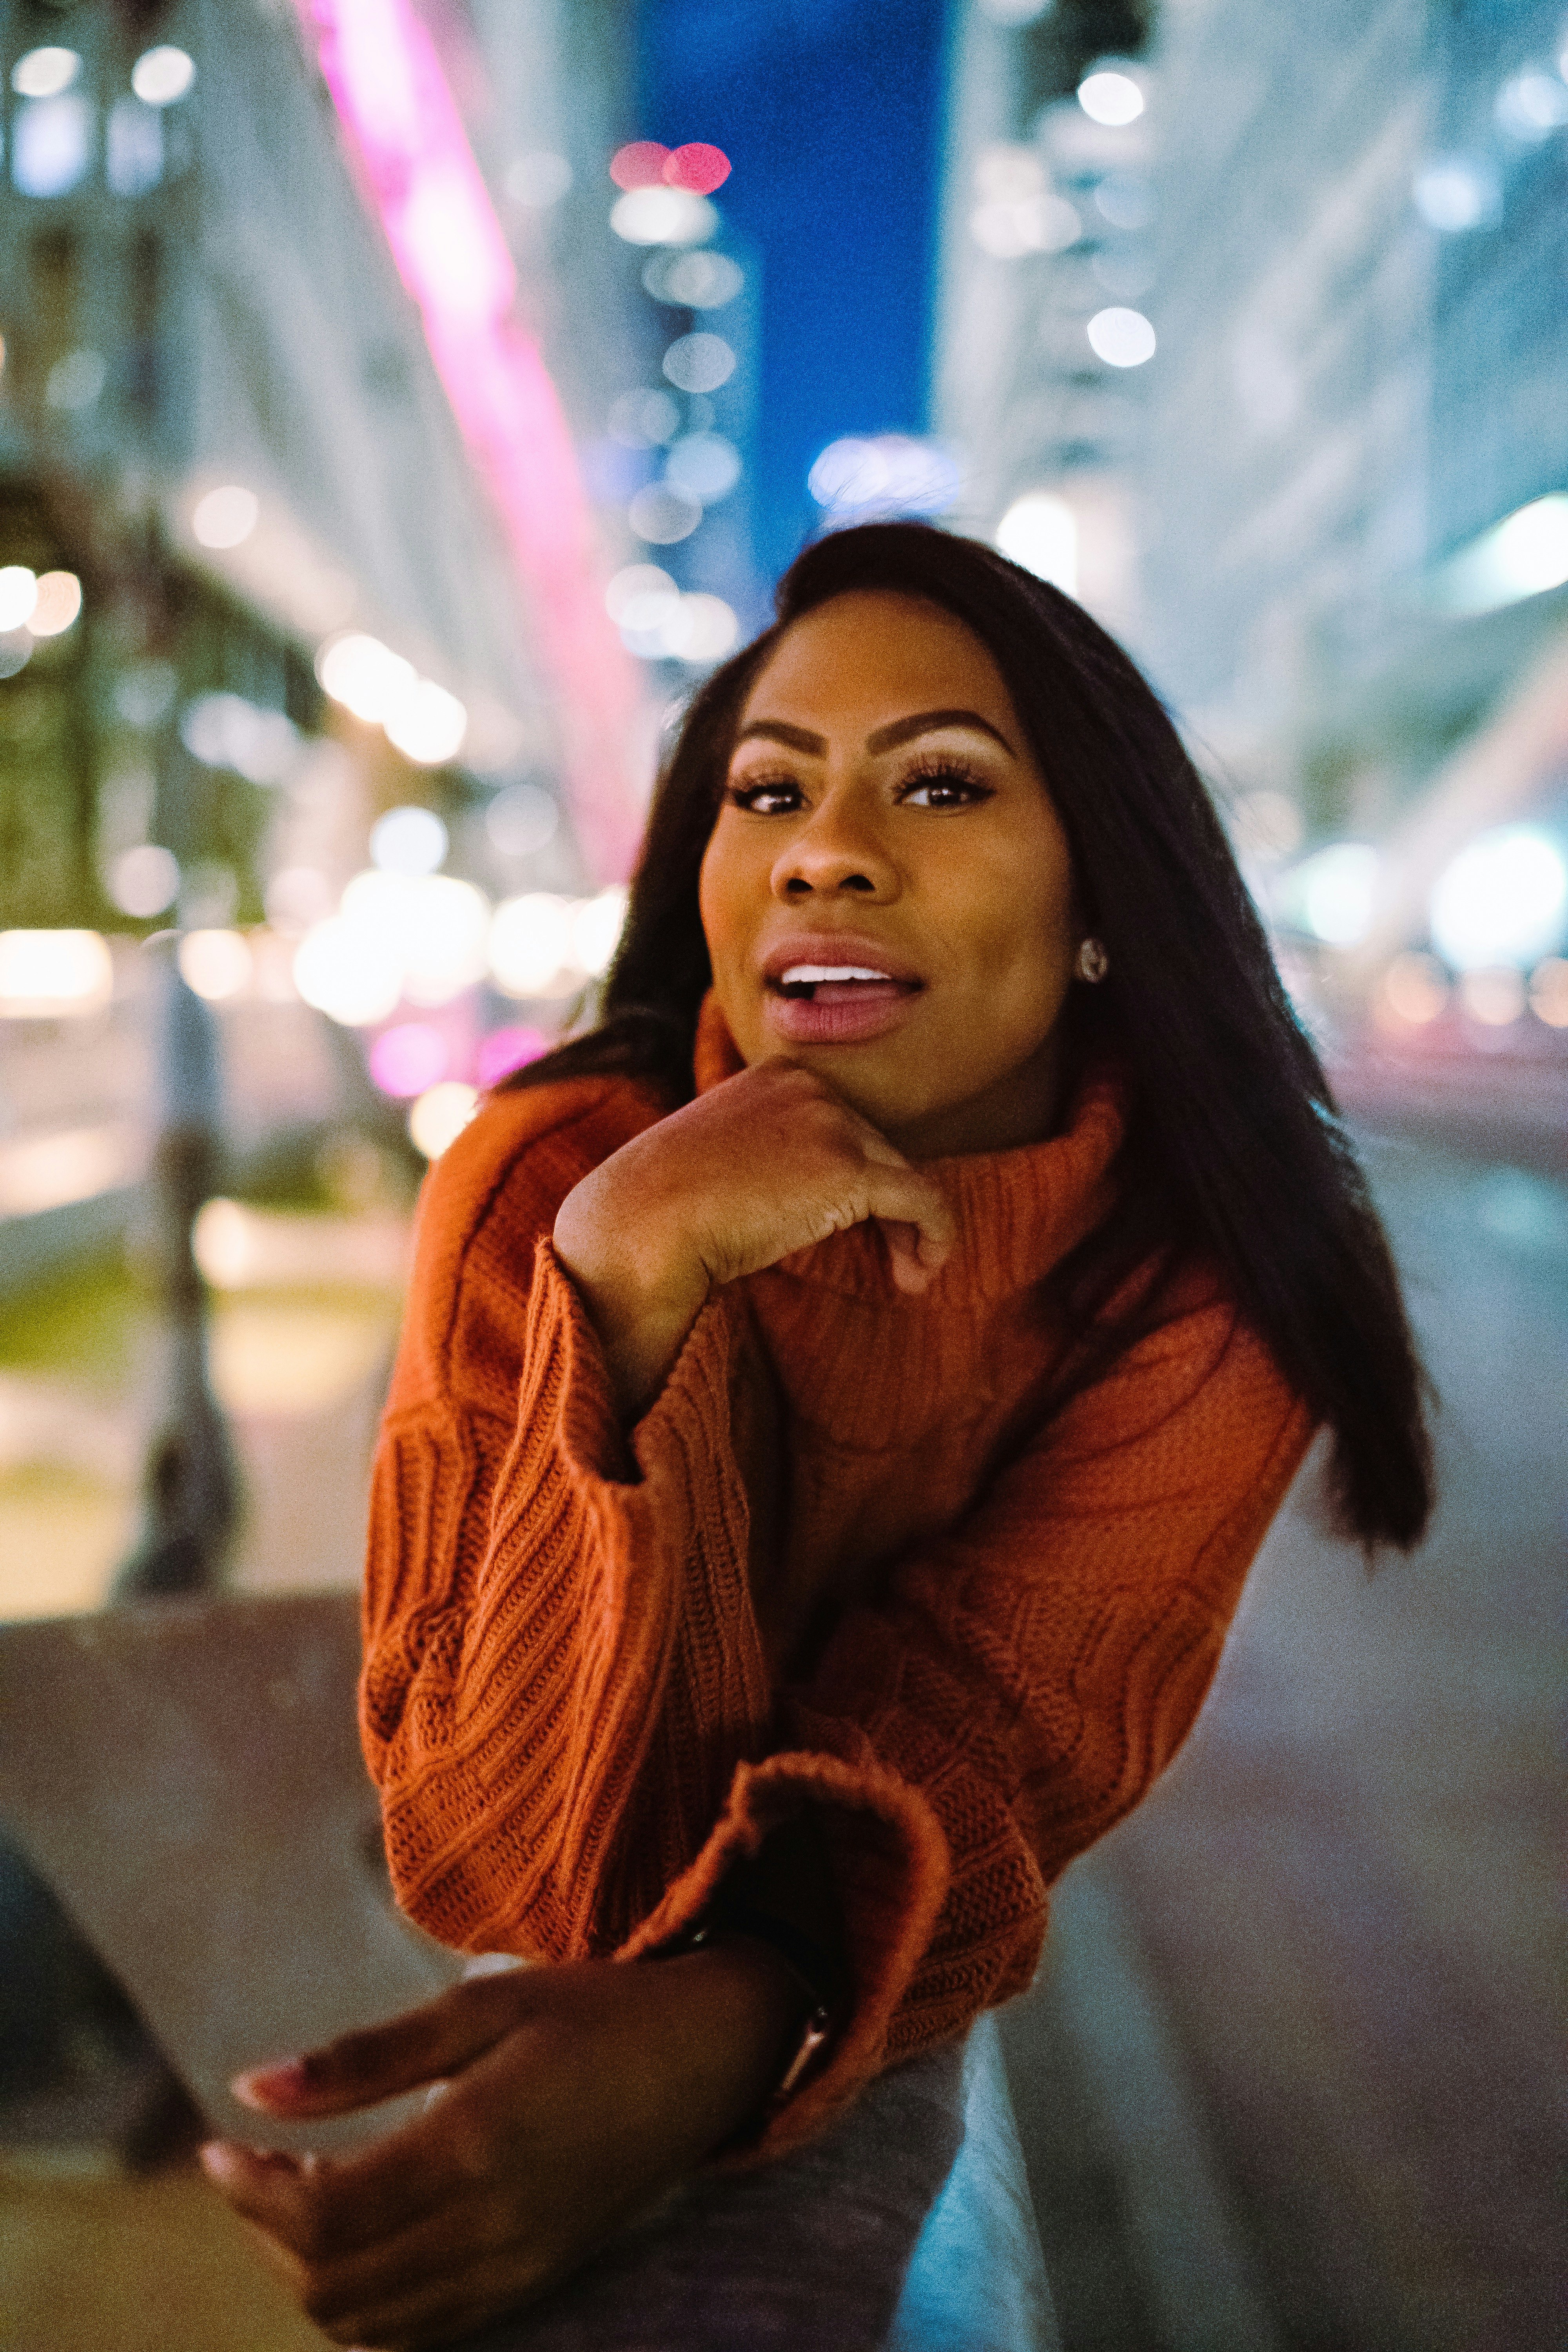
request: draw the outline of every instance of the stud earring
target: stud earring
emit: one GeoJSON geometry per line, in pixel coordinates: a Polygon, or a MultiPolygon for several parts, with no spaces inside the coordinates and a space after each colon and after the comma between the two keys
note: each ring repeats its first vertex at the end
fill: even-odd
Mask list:
{"type": "Polygon", "coordinates": [[[1097,984],[1104,981],[1110,970],[1110,960],[1102,942],[1093,936],[1085,939],[1080,946],[1076,962],[1077,975],[1087,983],[1097,984]]]}

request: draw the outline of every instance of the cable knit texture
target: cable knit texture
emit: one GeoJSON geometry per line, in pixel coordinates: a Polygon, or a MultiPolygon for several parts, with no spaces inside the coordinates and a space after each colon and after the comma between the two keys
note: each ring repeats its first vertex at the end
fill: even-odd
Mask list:
{"type": "MultiPolygon", "coordinates": [[[[362,1724],[400,1902],[435,1937],[465,1950],[635,1958],[690,1922],[727,1868],[806,1800],[821,1808],[844,1907],[857,2003],[827,2067],[769,2127],[768,2152],[805,2138],[879,2068],[942,2039],[1028,1984],[1041,1950],[1050,1881],[1139,1800],[1188,1731],[1210,1681],[1245,1574],[1311,1437],[1310,1417],[1209,1275],[1188,1275],[1169,1319],[1048,1422],[1040,1402],[1064,1342],[1041,1285],[1111,1205],[1123,1117],[1113,1080],[1085,1085],[1062,1136],[1035,1147],[931,1163],[957,1213],[958,1245],[923,1297],[894,1289],[875,1229],[860,1226],[715,1295],[698,1318],[660,1394],[626,1441],[618,1427],[597,1339],[549,1240],[558,1206],[582,1176],[661,1115],[654,1097],[626,1080],[589,1079],[492,1097],[430,1174],[420,1209],[415,1276],[375,1466],[365,1599],[362,1724]]],[[[698,1035],[698,1086],[720,1085],[740,1064],[711,1002],[698,1035]]]]}

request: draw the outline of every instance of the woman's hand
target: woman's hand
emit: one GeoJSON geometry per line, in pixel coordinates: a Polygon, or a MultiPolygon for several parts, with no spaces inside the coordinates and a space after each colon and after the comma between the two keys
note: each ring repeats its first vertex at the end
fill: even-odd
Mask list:
{"type": "Polygon", "coordinates": [[[636,1138],[581,1181],[563,1204],[553,1230],[556,1251],[577,1284],[598,1331],[622,1409],[634,1415],[650,1401],[710,1291],[869,1218],[879,1222],[895,1283],[908,1293],[922,1292],[946,1258],[952,1238],[952,1216],[941,1189],[814,1074],[783,1059],[755,1066],[694,1100],[636,1138]]]}
{"type": "Polygon", "coordinates": [[[251,2225],[308,2314],[335,2343],[402,2351],[454,2338],[526,2302],[572,2270],[611,2231],[683,2178],[758,2110],[773,2086],[802,2006],[795,1978],[767,1946],[738,1941],[655,1963],[590,1962],[520,1970],[468,1980],[422,2009],[289,2063],[239,2077],[235,2089],[249,2105],[289,2118],[336,2116],[438,2080],[447,2087],[417,2121],[348,2160],[293,2158],[216,2143],[202,2153],[208,2176],[251,2225]]]}

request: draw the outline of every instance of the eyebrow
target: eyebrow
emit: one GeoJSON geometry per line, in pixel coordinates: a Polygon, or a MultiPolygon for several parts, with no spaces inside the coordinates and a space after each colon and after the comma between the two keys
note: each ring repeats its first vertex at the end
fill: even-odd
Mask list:
{"type": "MultiPolygon", "coordinates": [[[[889,751],[929,732],[958,728],[979,731],[994,739],[1011,757],[1018,756],[1000,730],[977,713],[964,709],[947,709],[915,714],[875,730],[866,740],[866,751],[874,755],[889,751]]],[[[759,719],[741,729],[735,745],[755,739],[772,739],[812,756],[824,756],[829,748],[826,737],[781,720],[759,719]]]]}

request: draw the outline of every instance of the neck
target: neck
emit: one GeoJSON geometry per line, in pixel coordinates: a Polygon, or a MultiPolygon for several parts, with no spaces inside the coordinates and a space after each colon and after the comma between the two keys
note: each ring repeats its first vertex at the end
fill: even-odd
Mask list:
{"type": "Polygon", "coordinates": [[[1025,1065],[1003,1076],[984,1091],[962,1102],[896,1125],[885,1123],[883,1130],[895,1148],[912,1161],[1005,1150],[1041,1141],[1054,1133],[1059,1122],[1063,1087],[1062,1054],[1058,1030],[1053,1029],[1025,1065]]]}

